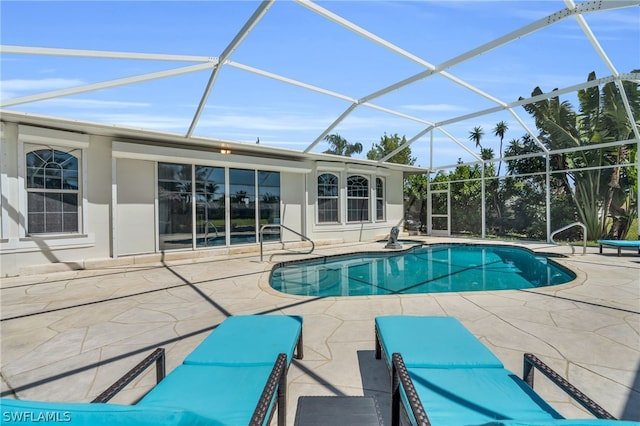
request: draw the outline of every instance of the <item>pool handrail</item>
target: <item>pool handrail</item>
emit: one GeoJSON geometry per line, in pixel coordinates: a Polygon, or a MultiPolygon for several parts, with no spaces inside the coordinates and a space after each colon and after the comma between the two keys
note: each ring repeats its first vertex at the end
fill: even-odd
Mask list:
{"type": "MultiPolygon", "coordinates": [[[[556,234],[563,231],[576,226],[580,226],[583,231],[583,255],[586,254],[587,238],[587,228],[583,223],[579,222],[575,222],[558,229],[551,233],[549,239],[551,243],[560,245],[556,242],[555,242],[553,238],[556,234]]],[[[568,244],[572,250],[572,254],[576,253],[574,247],[570,244],[568,244]]]]}
{"type": "Polygon", "coordinates": [[[314,251],[315,247],[315,243],[311,239],[304,235],[284,225],[280,224],[265,224],[260,227],[259,235],[260,245],[260,262],[263,262],[263,232],[265,228],[272,228],[274,227],[283,228],[299,236],[304,240],[311,242],[311,249],[307,252],[303,252],[298,254],[310,254],[314,251]]]}

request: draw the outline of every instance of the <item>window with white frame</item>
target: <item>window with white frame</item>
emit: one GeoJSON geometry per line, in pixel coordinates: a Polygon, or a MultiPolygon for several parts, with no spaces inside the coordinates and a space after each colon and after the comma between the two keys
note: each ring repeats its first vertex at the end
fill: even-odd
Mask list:
{"type": "Polygon", "coordinates": [[[384,183],[383,179],[377,177],[376,180],[376,220],[381,221],[385,220],[385,212],[384,183]]]}
{"type": "Polygon", "coordinates": [[[347,178],[347,218],[348,222],[361,222],[369,220],[369,181],[366,177],[359,175],[352,175],[347,178]]]}
{"type": "Polygon", "coordinates": [[[336,175],[329,173],[323,173],[318,176],[317,183],[317,199],[318,223],[339,223],[339,181],[336,175]]]}
{"type": "Polygon", "coordinates": [[[80,176],[81,150],[74,148],[68,149],[57,147],[25,145],[25,162],[26,166],[25,181],[27,196],[27,234],[76,233],[80,231],[79,213],[81,200],[80,176]]]}

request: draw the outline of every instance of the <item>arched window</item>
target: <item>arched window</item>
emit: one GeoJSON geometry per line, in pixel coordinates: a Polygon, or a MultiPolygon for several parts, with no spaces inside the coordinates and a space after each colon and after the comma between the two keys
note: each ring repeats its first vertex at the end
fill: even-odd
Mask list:
{"type": "Polygon", "coordinates": [[[360,222],[369,220],[369,182],[367,178],[359,175],[355,175],[347,177],[347,220],[350,222],[360,222]]]}
{"type": "Polygon", "coordinates": [[[339,223],[339,193],[338,178],[335,174],[325,173],[318,176],[317,183],[317,199],[318,223],[339,223]]]}
{"type": "Polygon", "coordinates": [[[385,209],[384,186],[384,180],[378,177],[376,180],[376,220],[381,221],[385,220],[385,209]]]}
{"type": "Polygon", "coordinates": [[[79,204],[80,194],[79,165],[79,153],[61,151],[53,148],[41,148],[32,150],[26,153],[27,222],[27,234],[54,233],[74,233],[79,232],[79,204]]]}

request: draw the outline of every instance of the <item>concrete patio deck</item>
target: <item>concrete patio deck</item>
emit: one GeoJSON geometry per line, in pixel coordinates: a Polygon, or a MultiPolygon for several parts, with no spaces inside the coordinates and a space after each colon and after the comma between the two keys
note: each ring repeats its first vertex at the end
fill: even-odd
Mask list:
{"type": "MultiPolygon", "coordinates": [[[[376,395],[385,421],[389,420],[389,376],[383,361],[374,359],[374,316],[394,314],[425,315],[449,315],[457,317],[513,371],[521,375],[523,353],[531,351],[618,418],[640,421],[640,258],[633,252],[597,254],[597,247],[591,247],[586,255],[576,254],[557,261],[577,272],[578,278],[569,284],[524,291],[514,290],[388,296],[315,298],[280,294],[269,287],[268,278],[273,262],[260,262],[257,252],[186,260],[169,254],[163,261],[143,262],[143,258],[124,259],[87,270],[40,274],[3,279],[0,285],[1,307],[1,389],[3,397],[57,401],[89,401],[158,346],[166,348],[168,373],[218,324],[232,314],[295,314],[304,316],[304,360],[294,360],[288,376],[288,424],[292,424],[299,395],[376,395]]],[[[590,417],[539,375],[535,388],[565,417],[590,417]]],[[[154,375],[151,371],[120,394],[113,402],[132,403],[153,385],[154,375]]],[[[384,243],[319,246],[314,256],[346,252],[384,250],[384,243]]],[[[570,254],[569,247],[526,243],[531,250],[570,254]]],[[[297,256],[273,256],[274,262],[289,260],[297,256]]],[[[442,238],[424,238],[428,242],[443,242],[442,238]]]]}

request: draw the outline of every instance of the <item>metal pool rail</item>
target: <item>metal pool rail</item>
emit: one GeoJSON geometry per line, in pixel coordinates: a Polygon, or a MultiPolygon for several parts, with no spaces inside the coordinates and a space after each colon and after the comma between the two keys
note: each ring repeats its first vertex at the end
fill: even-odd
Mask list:
{"type": "Polygon", "coordinates": [[[311,242],[311,249],[307,252],[303,252],[298,254],[310,254],[314,251],[315,247],[314,243],[311,239],[300,233],[284,225],[280,224],[266,224],[261,226],[259,233],[260,245],[260,262],[263,262],[263,232],[265,228],[275,228],[273,227],[283,228],[299,236],[304,240],[311,242]]]}

